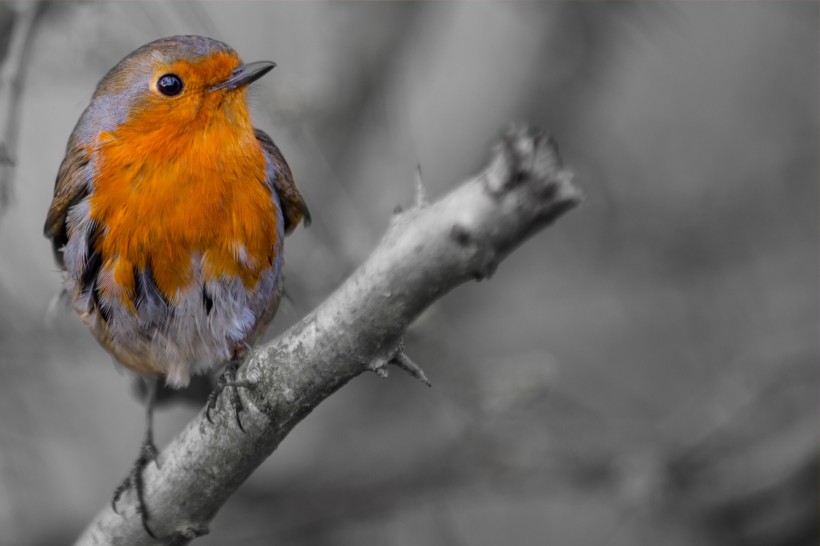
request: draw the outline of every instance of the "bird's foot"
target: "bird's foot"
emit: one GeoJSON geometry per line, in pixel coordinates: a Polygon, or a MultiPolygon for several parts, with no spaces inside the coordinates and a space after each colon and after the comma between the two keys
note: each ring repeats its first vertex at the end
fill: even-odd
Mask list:
{"type": "Polygon", "coordinates": [[[235,418],[240,431],[245,432],[240,416],[244,408],[238,389],[252,387],[252,383],[245,381],[236,381],[236,373],[242,361],[242,358],[234,358],[228,364],[220,377],[216,386],[209,396],[206,411],[206,417],[212,425],[211,411],[215,408],[219,396],[227,387],[230,402],[234,410],[235,418]]]}
{"type": "Polygon", "coordinates": [[[111,504],[114,512],[119,514],[117,508],[117,504],[120,498],[125,491],[133,487],[137,498],[137,511],[140,517],[142,525],[146,532],[153,538],[158,538],[150,528],[148,524],[149,515],[147,509],[144,496],[144,488],[143,471],[151,461],[157,463],[158,451],[152,440],[146,438],[141,447],[140,454],[124,481],[115,489],[111,504]]]}

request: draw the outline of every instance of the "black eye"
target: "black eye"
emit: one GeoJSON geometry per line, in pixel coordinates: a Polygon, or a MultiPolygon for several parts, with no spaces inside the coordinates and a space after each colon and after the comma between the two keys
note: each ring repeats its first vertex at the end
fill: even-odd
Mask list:
{"type": "Polygon", "coordinates": [[[157,88],[162,95],[171,96],[175,96],[181,93],[183,88],[183,82],[176,74],[165,74],[158,79],[157,84],[157,88]]]}

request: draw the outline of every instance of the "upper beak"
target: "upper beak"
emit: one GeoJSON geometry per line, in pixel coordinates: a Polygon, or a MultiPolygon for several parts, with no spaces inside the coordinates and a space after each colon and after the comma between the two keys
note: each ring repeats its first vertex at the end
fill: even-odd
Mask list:
{"type": "Polygon", "coordinates": [[[262,77],[276,66],[276,63],[268,61],[259,61],[241,65],[234,69],[228,79],[211,87],[211,91],[222,89],[232,90],[251,83],[262,77]]]}

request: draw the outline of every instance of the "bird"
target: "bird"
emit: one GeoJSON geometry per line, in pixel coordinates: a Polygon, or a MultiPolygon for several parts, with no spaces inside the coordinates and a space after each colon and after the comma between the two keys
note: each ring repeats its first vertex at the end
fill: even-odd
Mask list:
{"type": "Polygon", "coordinates": [[[153,411],[159,382],[175,389],[186,387],[194,376],[225,368],[205,408],[208,421],[219,394],[228,386],[240,429],[241,400],[236,390],[235,375],[248,351],[274,317],[283,293],[283,237],[311,220],[309,209],[294,181],[290,167],[272,138],[252,124],[247,99],[248,86],[275,68],[272,61],[244,63],[235,50],[219,40],[194,34],[159,38],[136,49],[111,68],[100,81],[71,134],[58,173],[44,228],[73,308],[103,348],[146,382],[146,428],[138,459],[125,481],[114,491],[113,510],[123,492],[134,487],[143,526],[152,537],[141,472],[158,456],[153,437],[153,411]]]}

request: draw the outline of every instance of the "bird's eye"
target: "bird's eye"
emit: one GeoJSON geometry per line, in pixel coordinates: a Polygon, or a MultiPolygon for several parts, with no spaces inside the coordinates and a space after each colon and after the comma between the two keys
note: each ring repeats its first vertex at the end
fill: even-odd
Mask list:
{"type": "Polygon", "coordinates": [[[183,83],[180,77],[174,74],[169,73],[160,77],[157,82],[157,90],[164,95],[169,97],[179,95],[182,91],[183,87],[183,83]]]}

